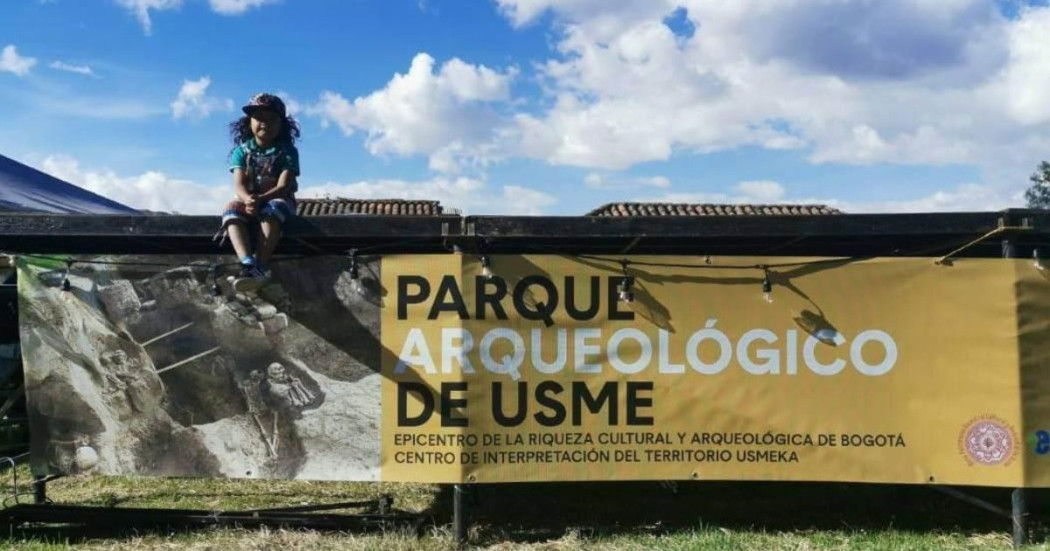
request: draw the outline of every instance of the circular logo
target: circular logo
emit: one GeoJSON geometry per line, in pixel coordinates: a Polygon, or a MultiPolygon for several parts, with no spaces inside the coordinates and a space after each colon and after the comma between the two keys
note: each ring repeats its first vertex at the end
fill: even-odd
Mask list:
{"type": "Polygon", "coordinates": [[[974,463],[989,466],[993,466],[1008,463],[1015,456],[1017,439],[1011,426],[996,417],[985,417],[973,420],[962,430],[960,445],[966,456],[974,463]]]}

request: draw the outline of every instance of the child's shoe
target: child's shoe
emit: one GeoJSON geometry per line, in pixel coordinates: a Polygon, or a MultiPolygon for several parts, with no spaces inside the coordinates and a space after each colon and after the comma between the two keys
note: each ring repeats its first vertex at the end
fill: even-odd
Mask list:
{"type": "Polygon", "coordinates": [[[263,271],[253,264],[249,264],[242,267],[240,272],[233,282],[233,288],[238,292],[254,292],[266,284],[268,278],[263,271]]]}

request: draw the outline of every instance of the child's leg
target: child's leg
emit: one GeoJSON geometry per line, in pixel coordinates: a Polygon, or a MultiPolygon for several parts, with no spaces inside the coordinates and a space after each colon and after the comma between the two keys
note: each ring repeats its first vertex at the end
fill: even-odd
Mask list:
{"type": "Polygon", "coordinates": [[[265,264],[269,259],[275,250],[282,234],[282,227],[288,218],[295,214],[295,204],[292,198],[276,198],[268,201],[260,210],[261,221],[259,234],[258,257],[260,263],[265,264]]]}
{"type": "Polygon", "coordinates": [[[243,263],[251,263],[253,258],[249,231],[248,226],[251,220],[244,203],[235,200],[227,204],[224,208],[222,219],[222,223],[227,232],[239,260],[243,263]]]}
{"type": "Polygon", "coordinates": [[[275,250],[281,236],[281,225],[274,217],[267,217],[261,221],[259,233],[259,244],[258,259],[261,264],[266,264],[274,251],[275,250]]]}
{"type": "Polygon", "coordinates": [[[250,237],[248,229],[243,222],[238,221],[229,224],[227,228],[230,240],[239,259],[244,259],[250,257],[252,253],[251,248],[250,237]]]}

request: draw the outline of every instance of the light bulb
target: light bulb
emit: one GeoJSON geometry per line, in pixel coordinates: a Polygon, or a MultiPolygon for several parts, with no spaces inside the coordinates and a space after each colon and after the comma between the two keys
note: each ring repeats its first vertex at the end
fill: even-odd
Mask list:
{"type": "Polygon", "coordinates": [[[356,248],[350,251],[350,269],[349,271],[351,280],[349,285],[351,293],[358,294],[363,294],[365,290],[359,276],[359,271],[356,252],[356,248]]]}
{"type": "Polygon", "coordinates": [[[618,286],[618,293],[619,301],[626,303],[631,303],[634,299],[634,294],[632,289],[633,277],[627,276],[622,280],[618,286]]]}
{"type": "Polygon", "coordinates": [[[482,267],[481,274],[485,279],[490,279],[494,276],[491,266],[491,262],[488,256],[484,254],[480,256],[480,263],[482,267]]]}
{"type": "Polygon", "coordinates": [[[625,259],[621,261],[623,277],[618,286],[618,293],[619,301],[626,303],[631,303],[634,299],[633,287],[634,277],[629,274],[627,268],[629,262],[625,259]]]}

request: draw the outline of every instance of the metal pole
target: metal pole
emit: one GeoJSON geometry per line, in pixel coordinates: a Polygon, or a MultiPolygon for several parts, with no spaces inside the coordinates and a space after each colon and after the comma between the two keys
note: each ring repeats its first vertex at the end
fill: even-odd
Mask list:
{"type": "Polygon", "coordinates": [[[458,545],[465,545],[467,541],[468,526],[467,519],[468,509],[464,497],[467,491],[463,485],[456,483],[453,487],[453,529],[455,540],[458,545]]]}
{"type": "Polygon", "coordinates": [[[34,503],[38,505],[42,505],[46,503],[47,499],[46,494],[46,476],[39,475],[35,475],[33,484],[34,494],[34,503]]]}
{"type": "Polygon", "coordinates": [[[1026,501],[1025,489],[1021,488],[1013,489],[1011,496],[1012,508],[1012,520],[1013,528],[1012,532],[1013,548],[1020,548],[1028,543],[1028,525],[1027,521],[1028,513],[1026,501]]]}
{"type": "MultiPolygon", "coordinates": [[[[1028,543],[1028,524],[1027,520],[1028,514],[1025,492],[1025,488],[1014,488],[1011,494],[1012,539],[1014,548],[1018,548],[1028,543]]],[[[1004,239],[1002,242],[1002,256],[1007,259],[1016,257],[1016,246],[1011,239],[1004,239]]]]}

